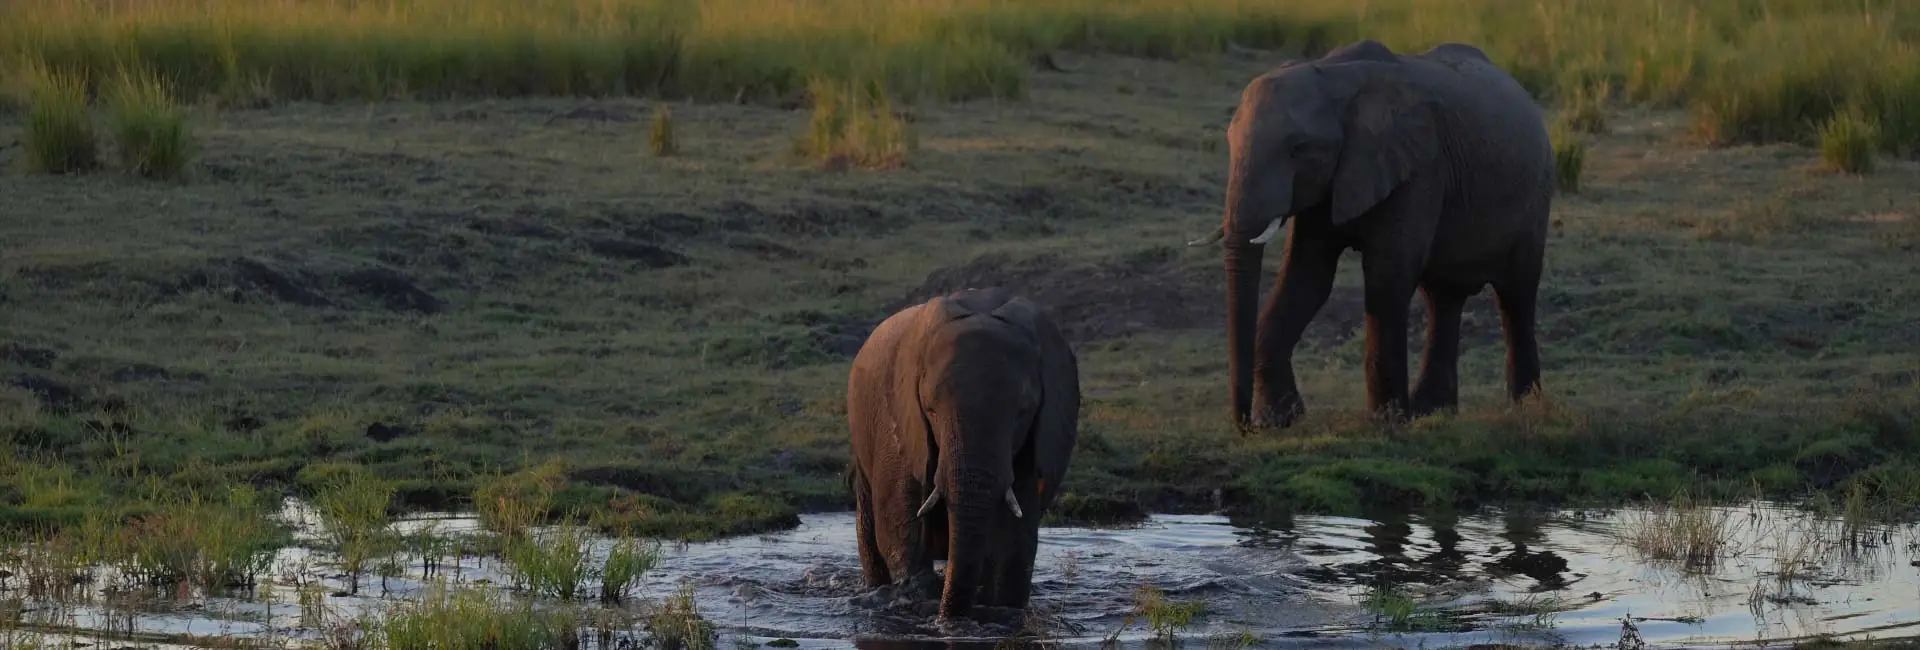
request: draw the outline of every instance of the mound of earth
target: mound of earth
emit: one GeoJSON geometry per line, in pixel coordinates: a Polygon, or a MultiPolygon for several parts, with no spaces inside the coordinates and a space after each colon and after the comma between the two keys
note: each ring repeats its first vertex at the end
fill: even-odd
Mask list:
{"type": "MultiPolygon", "coordinates": [[[[929,298],[969,288],[1003,287],[1031,299],[1046,309],[1072,343],[1079,344],[1149,333],[1201,329],[1224,331],[1226,322],[1224,273],[1216,263],[1198,264],[1179,259],[1177,249],[1163,247],[1099,263],[1072,263],[1052,254],[1019,259],[1003,254],[988,254],[963,264],[933,270],[920,285],[878,310],[886,315],[929,298]]],[[[1305,346],[1336,346],[1359,334],[1364,321],[1364,292],[1360,286],[1336,286],[1326,305],[1315,316],[1303,336],[1305,346]]],[[[1474,344],[1500,341],[1500,322],[1488,291],[1470,301],[1462,325],[1463,339],[1474,344]]],[[[837,328],[828,348],[837,353],[852,356],[878,318],[854,326],[837,328]]],[[[1414,340],[1416,356],[1424,336],[1425,320],[1424,301],[1415,296],[1408,336],[1414,340]]],[[[1272,287],[1272,277],[1263,280],[1262,297],[1272,287]]]]}

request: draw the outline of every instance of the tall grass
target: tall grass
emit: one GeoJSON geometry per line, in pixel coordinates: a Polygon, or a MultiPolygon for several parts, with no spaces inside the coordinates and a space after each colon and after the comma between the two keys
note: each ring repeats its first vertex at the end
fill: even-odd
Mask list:
{"type": "Polygon", "coordinates": [[[513,600],[479,587],[448,587],[447,582],[435,580],[419,599],[401,602],[389,612],[379,630],[387,648],[394,650],[428,650],[482,648],[494,650],[540,650],[577,646],[570,643],[578,623],[578,614],[568,609],[535,607],[531,601],[513,600]]]}
{"type": "Polygon", "coordinates": [[[130,173],[141,176],[166,179],[178,178],[183,173],[192,154],[193,144],[186,111],[174,101],[170,90],[164,81],[146,72],[122,70],[108,94],[113,135],[119,151],[122,166],[130,173]]]}
{"type": "Polygon", "coordinates": [[[326,537],[335,550],[338,562],[349,577],[350,591],[357,594],[361,577],[370,561],[398,551],[401,541],[392,532],[389,511],[398,486],[364,469],[356,467],[351,471],[343,471],[329,478],[314,497],[314,504],[323,521],[326,537]]]}
{"type": "Polygon", "coordinates": [[[62,174],[90,171],[98,166],[98,144],[88,105],[86,80],[76,74],[28,68],[27,86],[28,104],[26,122],[22,137],[25,153],[25,162],[29,170],[43,173],[62,174]]]}
{"type": "Polygon", "coordinates": [[[77,3],[60,0],[15,0],[0,31],[0,60],[20,56],[101,79],[124,60],[149,66],[189,95],[315,99],[551,94],[656,94],[707,99],[775,98],[803,90],[809,78],[878,79],[899,96],[947,100],[1021,96],[1034,54],[1065,48],[1170,58],[1208,55],[1234,45],[1310,52],[1365,36],[1407,51],[1451,40],[1476,44],[1542,97],[1603,89],[1626,101],[1695,108],[1702,132],[1718,142],[1803,138],[1845,101],[1864,102],[1889,129],[1888,146],[1911,148],[1920,138],[1912,90],[1920,80],[1920,6],[1888,0],[1616,0],[1611,2],[1470,0],[1352,3],[1335,0],[1057,0],[1019,4],[993,0],[830,0],[796,3],[779,0],[386,0],[371,3],[342,0],[151,0],[135,3],[77,3]]]}

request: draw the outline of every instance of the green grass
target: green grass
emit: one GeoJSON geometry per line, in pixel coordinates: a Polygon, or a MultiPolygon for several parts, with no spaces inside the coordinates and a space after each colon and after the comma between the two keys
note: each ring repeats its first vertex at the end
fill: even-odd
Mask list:
{"type": "Polygon", "coordinates": [[[24,159],[29,170],[53,174],[67,174],[90,171],[98,167],[98,144],[87,103],[87,90],[84,80],[71,75],[55,72],[38,73],[30,82],[30,102],[21,139],[26,155],[24,159]]]}
{"type": "Polygon", "coordinates": [[[186,111],[175,102],[163,81],[148,74],[122,71],[109,91],[111,130],[119,151],[122,167],[130,173],[150,178],[177,179],[184,173],[193,153],[194,143],[186,111]]]}
{"type": "Polygon", "coordinates": [[[512,599],[483,588],[467,587],[448,587],[445,582],[435,581],[421,597],[397,602],[379,623],[380,640],[393,650],[461,649],[532,650],[561,647],[576,634],[580,616],[577,612],[562,608],[537,607],[532,601],[512,599]]]}
{"type": "Polygon", "coordinates": [[[371,562],[400,550],[401,540],[392,532],[389,514],[396,489],[393,483],[358,466],[348,466],[333,473],[319,489],[312,502],[322,520],[323,528],[343,570],[347,572],[351,592],[358,593],[361,576],[371,562]]]}

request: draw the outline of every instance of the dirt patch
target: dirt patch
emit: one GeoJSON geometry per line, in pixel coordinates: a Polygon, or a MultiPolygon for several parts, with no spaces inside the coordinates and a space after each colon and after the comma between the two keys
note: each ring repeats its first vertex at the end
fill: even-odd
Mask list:
{"type": "Polygon", "coordinates": [[[380,267],[368,267],[330,273],[283,269],[249,257],[213,261],[207,268],[189,273],[160,287],[163,294],[174,295],[199,290],[223,292],[236,302],[274,301],[309,307],[344,307],[356,302],[369,302],[388,310],[436,313],[445,307],[444,301],[421,288],[400,272],[380,267]]]}
{"type": "Polygon", "coordinates": [[[590,121],[620,123],[631,123],[639,119],[636,109],[619,107],[583,106],[553,115],[544,123],[551,124],[560,121],[590,121]]]}
{"type": "Polygon", "coordinates": [[[17,343],[9,342],[0,345],[0,361],[3,361],[37,369],[46,369],[51,367],[53,362],[59,357],[55,350],[33,347],[17,343]]]}
{"type": "Polygon", "coordinates": [[[634,262],[645,268],[663,268],[684,265],[690,262],[690,257],[654,244],[618,238],[595,238],[585,241],[589,251],[599,256],[634,262]]]}
{"type": "Polygon", "coordinates": [[[1156,249],[1148,253],[1108,263],[1092,265],[1074,265],[1055,255],[1018,260],[998,254],[984,256],[962,265],[934,270],[917,288],[884,308],[888,314],[930,298],[969,288],[1002,287],[1033,300],[1045,309],[1071,341],[1084,342],[1114,338],[1145,332],[1217,327],[1224,325],[1224,293],[1216,274],[1174,264],[1172,249],[1156,249]]]}
{"type": "MultiPolygon", "coordinates": [[[[1159,247],[1097,264],[1073,264],[1053,255],[1018,260],[1003,254],[986,255],[961,265],[934,270],[920,285],[880,310],[887,314],[931,298],[964,289],[996,286],[1009,289],[1042,305],[1072,342],[1083,343],[1147,333],[1200,329],[1224,331],[1226,321],[1224,277],[1217,267],[1180,262],[1175,248],[1159,247]]],[[[1302,346],[1322,347],[1339,345],[1360,334],[1364,319],[1364,289],[1342,286],[1336,288],[1303,334],[1302,346]]],[[[1461,325],[1464,344],[1498,343],[1501,339],[1500,320],[1487,291],[1470,300],[1461,325]]],[[[844,325],[832,333],[830,350],[852,355],[879,319],[844,325]]],[[[1424,301],[1415,295],[1408,333],[1416,356],[1424,342],[1426,322],[1424,301]]],[[[1262,295],[1272,287],[1272,278],[1263,281],[1262,295]]]]}
{"type": "Polygon", "coordinates": [[[66,384],[44,376],[29,374],[20,374],[9,379],[8,384],[34,394],[45,408],[55,413],[65,413],[81,405],[83,401],[79,390],[66,384]]]}

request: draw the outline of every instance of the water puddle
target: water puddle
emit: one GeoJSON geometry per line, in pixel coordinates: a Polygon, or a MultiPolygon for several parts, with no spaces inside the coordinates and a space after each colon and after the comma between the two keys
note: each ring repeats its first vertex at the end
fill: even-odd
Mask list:
{"type": "MultiPolygon", "coordinates": [[[[1108,640],[1136,648],[1155,635],[1134,613],[1142,586],[1155,588],[1171,603],[1205,603],[1178,637],[1204,647],[1278,646],[1435,647],[1493,643],[1611,645],[1628,633],[1655,647],[1782,641],[1820,635],[1885,638],[1920,635],[1920,531],[1908,525],[1848,533],[1842,524],[1759,503],[1676,516],[1646,511],[1572,512],[1541,516],[1494,513],[1454,519],[1301,517],[1268,526],[1241,526],[1215,516],[1156,516],[1140,526],[1117,529],[1055,528],[1043,532],[1032,610],[1053,643],[1094,648],[1108,640]],[[1708,558],[1663,560],[1644,551],[1701,532],[1720,548],[1708,558]]],[[[997,635],[944,639],[925,617],[879,611],[864,604],[850,512],[806,515],[794,531],[708,543],[663,547],[661,561],[638,587],[643,598],[669,596],[683,580],[693,584],[700,610],[719,628],[721,648],[787,639],[787,647],[895,649],[993,646],[997,635]]],[[[0,579],[0,615],[12,604],[32,629],[87,639],[117,639],[95,648],[205,646],[221,636],[284,641],[319,641],[328,627],[322,616],[354,618],[416,595],[426,586],[424,565],[416,556],[386,578],[366,575],[356,596],[325,553],[300,546],[279,550],[258,592],[243,598],[186,593],[129,603],[111,587],[110,571],[96,571],[92,597],[62,606],[28,600],[19,579],[0,579]]],[[[496,560],[467,556],[440,560],[440,578],[500,586],[510,582],[496,560]]],[[[404,520],[402,529],[458,536],[479,530],[471,517],[445,515],[404,520]]],[[[296,503],[286,513],[303,544],[314,544],[317,519],[296,503]]],[[[13,634],[0,616],[0,646],[13,634]]]]}

